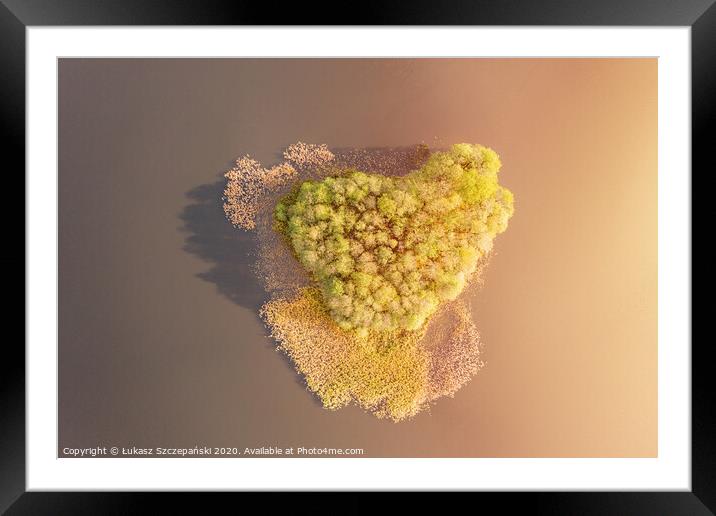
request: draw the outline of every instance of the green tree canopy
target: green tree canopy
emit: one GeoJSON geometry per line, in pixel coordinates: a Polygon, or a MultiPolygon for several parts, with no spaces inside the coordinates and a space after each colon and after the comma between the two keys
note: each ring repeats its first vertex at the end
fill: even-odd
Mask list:
{"type": "Polygon", "coordinates": [[[448,152],[434,152],[420,169],[400,177],[390,177],[349,169],[320,181],[304,181],[276,205],[274,215],[276,227],[289,241],[297,258],[316,280],[329,313],[342,329],[362,332],[420,328],[443,301],[454,299],[460,294],[483,256],[491,250],[494,237],[505,230],[513,211],[513,194],[497,182],[501,162],[496,152],[482,145],[456,144],[448,152]]]}

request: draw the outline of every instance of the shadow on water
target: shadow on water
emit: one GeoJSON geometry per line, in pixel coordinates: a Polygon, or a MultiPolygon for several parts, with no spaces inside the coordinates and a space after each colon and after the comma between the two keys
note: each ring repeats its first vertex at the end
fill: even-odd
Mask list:
{"type": "Polygon", "coordinates": [[[251,269],[257,246],[254,234],[233,227],[225,217],[221,199],[225,182],[223,176],[216,182],[199,186],[186,193],[189,202],[180,215],[182,230],[186,235],[183,249],[209,263],[211,268],[196,275],[203,280],[214,284],[220,293],[238,305],[253,310],[256,314],[268,297],[251,269]]]}
{"type": "MultiPolygon", "coordinates": [[[[219,292],[238,305],[251,310],[263,325],[259,312],[260,308],[269,298],[252,269],[254,263],[257,247],[255,234],[233,227],[224,215],[222,197],[225,181],[222,174],[216,182],[197,186],[185,194],[189,201],[179,216],[182,223],[181,230],[185,235],[183,250],[209,263],[210,269],[195,275],[202,280],[214,284],[219,292]]],[[[302,375],[297,374],[291,360],[283,353],[279,353],[282,357],[282,362],[289,368],[296,383],[305,389],[306,383],[302,375]]],[[[267,334],[266,344],[274,348],[276,344],[267,334]]],[[[321,400],[315,395],[310,396],[317,405],[322,406],[321,400]]]]}

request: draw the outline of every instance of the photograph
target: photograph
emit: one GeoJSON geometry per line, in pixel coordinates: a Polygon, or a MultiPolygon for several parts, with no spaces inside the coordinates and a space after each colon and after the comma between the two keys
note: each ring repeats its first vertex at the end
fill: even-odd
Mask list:
{"type": "Polygon", "coordinates": [[[658,456],[658,57],[510,58],[469,57],[327,58],[132,58],[58,57],[57,62],[58,253],[57,458],[227,458],[654,458],[658,456]]]}

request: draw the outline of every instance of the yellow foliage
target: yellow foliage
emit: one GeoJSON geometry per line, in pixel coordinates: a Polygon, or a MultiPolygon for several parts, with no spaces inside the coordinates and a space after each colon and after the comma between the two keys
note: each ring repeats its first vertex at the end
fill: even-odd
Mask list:
{"type": "Polygon", "coordinates": [[[337,409],[354,400],[365,409],[373,411],[376,415],[397,421],[415,415],[425,404],[428,386],[429,357],[417,343],[424,333],[400,330],[389,332],[368,331],[362,338],[358,333],[343,331],[331,318],[321,302],[321,295],[316,289],[306,288],[294,299],[280,299],[269,302],[262,309],[262,315],[272,330],[272,336],[278,340],[281,348],[293,361],[297,370],[304,375],[308,388],[317,394],[326,408],[337,409]]]}

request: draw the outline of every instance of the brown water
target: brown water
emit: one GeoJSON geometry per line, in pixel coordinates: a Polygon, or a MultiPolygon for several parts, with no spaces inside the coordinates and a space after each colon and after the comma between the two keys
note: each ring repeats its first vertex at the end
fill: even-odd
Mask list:
{"type": "Polygon", "coordinates": [[[657,440],[657,60],[653,59],[240,60],[62,59],[59,66],[59,290],[59,447],[305,446],[365,448],[365,456],[656,456],[657,440]],[[279,160],[284,147],[298,140],[338,147],[402,146],[424,142],[435,148],[462,141],[482,143],[496,149],[504,162],[500,180],[515,193],[516,213],[501,236],[472,309],[485,346],[486,367],[462,390],[412,420],[394,425],[353,407],[327,412],[305,388],[283,355],[276,352],[256,313],[265,296],[248,268],[252,239],[226,223],[221,206],[222,176],[234,157],[248,153],[267,165],[279,160]]]}

